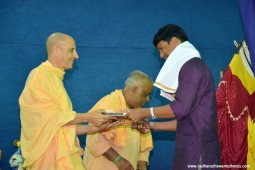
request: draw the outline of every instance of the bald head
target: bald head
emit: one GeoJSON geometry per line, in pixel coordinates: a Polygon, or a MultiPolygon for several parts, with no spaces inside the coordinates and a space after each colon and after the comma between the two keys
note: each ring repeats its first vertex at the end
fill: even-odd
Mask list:
{"type": "Polygon", "coordinates": [[[65,45],[66,42],[72,40],[70,41],[74,41],[72,37],[66,34],[57,32],[52,34],[51,34],[48,38],[46,42],[46,47],[48,55],[51,53],[52,49],[55,45],[65,45]]]}
{"type": "Polygon", "coordinates": [[[153,87],[153,82],[149,76],[142,72],[138,70],[131,72],[129,76],[125,82],[125,86],[123,90],[123,94],[126,101],[127,106],[132,109],[135,108],[139,108],[143,106],[144,104],[150,100],[150,97],[149,97],[153,87]]]}
{"type": "Polygon", "coordinates": [[[131,87],[137,85],[146,85],[153,86],[153,82],[150,77],[141,71],[138,70],[134,70],[136,71],[131,72],[128,78],[125,82],[125,88],[131,87]]]}
{"type": "Polygon", "coordinates": [[[66,34],[56,32],[58,33],[54,33],[49,36],[46,42],[47,53],[48,55],[48,60],[53,66],[63,70],[71,69],[73,66],[74,60],[78,59],[78,55],[76,51],[76,47],[74,39],[70,36],[66,34]]]}

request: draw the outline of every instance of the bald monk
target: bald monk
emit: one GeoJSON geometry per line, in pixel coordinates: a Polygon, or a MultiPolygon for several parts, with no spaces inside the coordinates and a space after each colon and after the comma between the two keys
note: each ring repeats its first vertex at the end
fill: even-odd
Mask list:
{"type": "Polygon", "coordinates": [[[74,39],[69,35],[61,33],[54,33],[48,37],[46,44],[48,58],[49,59],[31,71],[26,81],[25,86],[19,99],[21,126],[21,148],[24,159],[24,163],[23,167],[27,170],[33,169],[38,170],[60,170],[67,169],[80,170],[85,169],[82,163],[81,156],[83,153],[76,135],[99,130],[103,127],[108,127],[114,124],[108,122],[116,118],[100,114],[105,110],[98,110],[88,113],[77,113],[73,111],[72,104],[63,84],[63,80],[66,69],[72,69],[74,60],[78,59],[78,55],[76,51],[76,47],[74,39]],[[91,122],[94,126],[84,126],[86,125],[77,126],[75,125],[82,122],[91,122]],[[98,128],[102,123],[105,126],[98,128]]]}
{"type": "MultiPolygon", "coordinates": [[[[83,161],[85,165],[88,170],[147,170],[149,159],[150,152],[153,147],[152,136],[150,132],[145,134],[140,133],[140,132],[132,127],[132,121],[128,120],[125,120],[125,123],[114,127],[112,129],[105,131],[87,135],[86,142],[86,147],[84,153],[83,161]]],[[[110,110],[124,110],[138,108],[143,107],[144,104],[150,100],[150,94],[152,90],[153,84],[152,80],[144,73],[138,70],[131,72],[129,76],[126,81],[123,89],[118,89],[109,94],[105,96],[95,104],[91,111],[96,110],[100,108],[110,110]]]]}

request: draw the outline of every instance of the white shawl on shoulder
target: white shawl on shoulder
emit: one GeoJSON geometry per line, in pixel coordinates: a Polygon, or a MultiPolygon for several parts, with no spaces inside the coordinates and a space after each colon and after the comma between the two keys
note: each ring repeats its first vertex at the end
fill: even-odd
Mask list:
{"type": "Polygon", "coordinates": [[[201,58],[199,53],[195,47],[190,43],[190,42],[186,41],[176,47],[169,56],[165,62],[158,75],[154,84],[154,86],[158,87],[161,91],[160,95],[172,101],[174,100],[174,92],[175,94],[177,87],[178,89],[178,81],[179,73],[183,65],[189,60],[195,57],[197,57],[201,58]]]}

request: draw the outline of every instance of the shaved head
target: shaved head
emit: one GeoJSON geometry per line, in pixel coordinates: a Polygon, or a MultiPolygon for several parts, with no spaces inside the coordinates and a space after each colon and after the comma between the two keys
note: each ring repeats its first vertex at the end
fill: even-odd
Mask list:
{"type": "Polygon", "coordinates": [[[48,57],[48,59],[53,66],[63,70],[71,69],[73,66],[74,60],[78,59],[79,56],[78,55],[76,51],[76,47],[74,39],[69,35],[62,33],[57,32],[52,34],[48,37],[48,38],[46,42],[46,46],[48,57]]]}
{"type": "Polygon", "coordinates": [[[153,82],[150,77],[141,71],[137,70],[136,70],[132,72],[131,72],[128,78],[125,82],[124,88],[128,88],[139,84],[153,86],[153,82]]]}
{"type": "Polygon", "coordinates": [[[126,81],[124,86],[123,93],[124,96],[127,104],[129,108],[139,108],[143,106],[144,104],[150,100],[150,94],[153,88],[153,82],[150,77],[141,71],[137,70],[131,72],[126,81]]]}
{"type": "Polygon", "coordinates": [[[52,50],[52,47],[55,45],[64,45],[67,41],[72,40],[74,39],[70,36],[66,34],[57,32],[58,33],[54,33],[49,36],[46,42],[46,47],[48,55],[49,55],[52,50]]]}

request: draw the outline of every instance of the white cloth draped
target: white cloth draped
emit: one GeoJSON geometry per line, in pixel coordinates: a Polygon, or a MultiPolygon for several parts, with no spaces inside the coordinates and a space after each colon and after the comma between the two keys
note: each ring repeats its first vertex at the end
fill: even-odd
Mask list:
{"type": "Polygon", "coordinates": [[[186,41],[176,47],[169,56],[165,62],[158,75],[154,84],[154,86],[158,87],[161,91],[160,95],[172,101],[174,100],[174,92],[175,94],[177,87],[178,89],[178,81],[179,73],[183,65],[189,60],[195,57],[197,57],[201,58],[199,53],[195,47],[190,43],[190,42],[186,41]]]}

